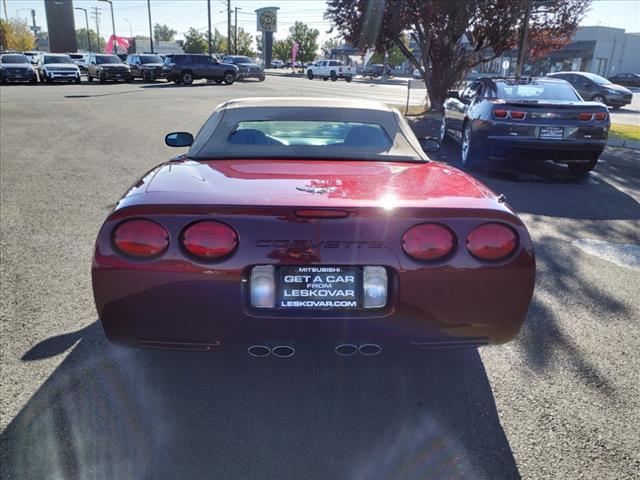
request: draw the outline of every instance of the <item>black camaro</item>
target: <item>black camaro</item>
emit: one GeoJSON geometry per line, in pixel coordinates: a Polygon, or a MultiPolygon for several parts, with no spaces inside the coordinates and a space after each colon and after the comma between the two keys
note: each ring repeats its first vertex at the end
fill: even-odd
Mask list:
{"type": "Polygon", "coordinates": [[[482,162],[490,157],[536,160],[551,160],[561,163],[567,163],[572,173],[587,173],[595,167],[599,156],[606,145],[610,124],[609,114],[605,105],[595,102],[584,102],[569,82],[548,78],[515,79],[511,78],[482,78],[474,81],[461,92],[451,91],[443,106],[443,116],[440,136],[443,143],[449,134],[461,143],[461,160],[464,165],[482,162]]]}

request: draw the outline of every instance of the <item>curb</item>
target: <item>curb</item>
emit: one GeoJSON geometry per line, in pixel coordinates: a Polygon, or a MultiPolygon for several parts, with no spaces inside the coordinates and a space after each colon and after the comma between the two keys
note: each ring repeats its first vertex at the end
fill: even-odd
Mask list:
{"type": "Polygon", "coordinates": [[[640,150],[640,141],[625,140],[619,139],[608,139],[606,146],[627,148],[636,150],[640,150]]]}

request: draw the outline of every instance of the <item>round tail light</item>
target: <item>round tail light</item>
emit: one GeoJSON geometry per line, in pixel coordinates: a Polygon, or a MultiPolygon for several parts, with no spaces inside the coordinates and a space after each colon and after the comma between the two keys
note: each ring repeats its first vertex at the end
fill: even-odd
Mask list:
{"type": "Polygon", "coordinates": [[[115,247],[122,253],[129,256],[142,258],[158,256],[165,251],[169,244],[169,233],[164,227],[154,221],[142,219],[134,219],[125,221],[115,228],[112,236],[115,247]]]}
{"type": "Polygon", "coordinates": [[[227,256],[235,250],[238,244],[238,238],[236,233],[232,228],[225,224],[217,221],[210,221],[209,220],[196,222],[185,229],[182,235],[182,243],[187,252],[197,257],[205,259],[218,259],[227,256]]]}
{"type": "Polygon", "coordinates": [[[472,230],[467,237],[466,243],[467,249],[473,256],[481,260],[490,261],[494,261],[502,259],[514,252],[518,244],[518,237],[514,230],[502,224],[496,223],[488,223],[479,226],[472,230]]]}
{"type": "Polygon", "coordinates": [[[402,245],[405,252],[414,259],[431,261],[443,258],[450,253],[454,249],[456,241],[454,233],[448,228],[442,225],[433,223],[425,223],[413,227],[406,231],[402,238],[402,245]]]}

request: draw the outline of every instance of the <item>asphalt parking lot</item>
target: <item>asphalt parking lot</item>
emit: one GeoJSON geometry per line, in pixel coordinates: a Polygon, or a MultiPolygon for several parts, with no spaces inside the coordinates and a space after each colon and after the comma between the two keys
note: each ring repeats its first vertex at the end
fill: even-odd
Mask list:
{"type": "MultiPolygon", "coordinates": [[[[181,130],[196,132],[218,103],[231,98],[251,96],[286,96],[366,97],[400,104],[405,90],[399,86],[336,83],[272,76],[263,83],[248,82],[225,86],[202,83],[187,87],[165,84],[3,86],[0,90],[1,307],[1,477],[7,479],[46,478],[224,478],[261,479],[568,478],[636,479],[640,470],[640,264],[640,151],[607,147],[596,170],[587,177],[569,176],[566,167],[551,164],[501,165],[470,173],[507,198],[526,223],[534,241],[538,268],[535,297],[523,330],[514,342],[501,346],[424,352],[385,351],[375,358],[338,358],[331,349],[300,349],[293,359],[254,359],[242,351],[199,353],[128,350],[107,344],[97,320],[91,289],[90,268],[93,245],[99,227],[116,201],[140,175],[178,152],[163,145],[166,132],[181,130]]],[[[457,165],[457,146],[445,144],[435,159],[457,165]]]]}

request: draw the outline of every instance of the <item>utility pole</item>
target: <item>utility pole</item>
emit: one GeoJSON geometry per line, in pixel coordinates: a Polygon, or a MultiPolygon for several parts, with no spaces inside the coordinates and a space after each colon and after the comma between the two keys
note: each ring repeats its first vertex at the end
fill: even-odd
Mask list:
{"type": "Polygon", "coordinates": [[[94,18],[96,23],[97,41],[97,50],[98,54],[101,50],[100,43],[100,21],[101,9],[98,7],[93,6],[95,7],[91,7],[92,11],[93,17],[94,18]]]}
{"type": "Polygon", "coordinates": [[[87,41],[88,47],[89,52],[92,52],[90,36],[89,30],[88,15],[87,10],[86,8],[78,7],[74,7],[74,9],[84,11],[86,24],[87,41]]]}
{"type": "Polygon", "coordinates": [[[210,0],[207,0],[208,22],[208,52],[211,57],[212,54],[212,45],[211,24],[211,9],[210,0]]]}
{"type": "Polygon", "coordinates": [[[227,47],[227,55],[231,55],[231,9],[230,0],[227,0],[227,20],[228,26],[227,47]]]}
{"type": "Polygon", "coordinates": [[[150,47],[152,55],[154,53],[153,38],[153,33],[151,15],[150,0],[147,0],[148,8],[149,32],[150,30],[150,47]]]}
{"type": "Polygon", "coordinates": [[[109,4],[110,6],[112,22],[113,40],[113,54],[117,54],[117,48],[116,35],[115,22],[114,17],[113,4],[112,0],[98,0],[109,4]]]}
{"type": "Polygon", "coordinates": [[[3,4],[4,10],[5,18],[7,22],[9,21],[8,12],[7,14],[6,0],[3,0],[3,4]]]}
{"type": "Polygon", "coordinates": [[[531,0],[526,0],[526,8],[523,22],[519,44],[518,58],[516,66],[515,73],[516,78],[520,78],[522,73],[523,66],[526,46],[526,42],[529,26],[529,21],[531,13],[533,1],[531,0]]]}
{"type": "Polygon", "coordinates": [[[238,10],[239,10],[243,9],[240,7],[235,7],[234,12],[235,10],[234,29],[234,54],[237,55],[238,53],[238,19],[237,21],[238,10]]]}

